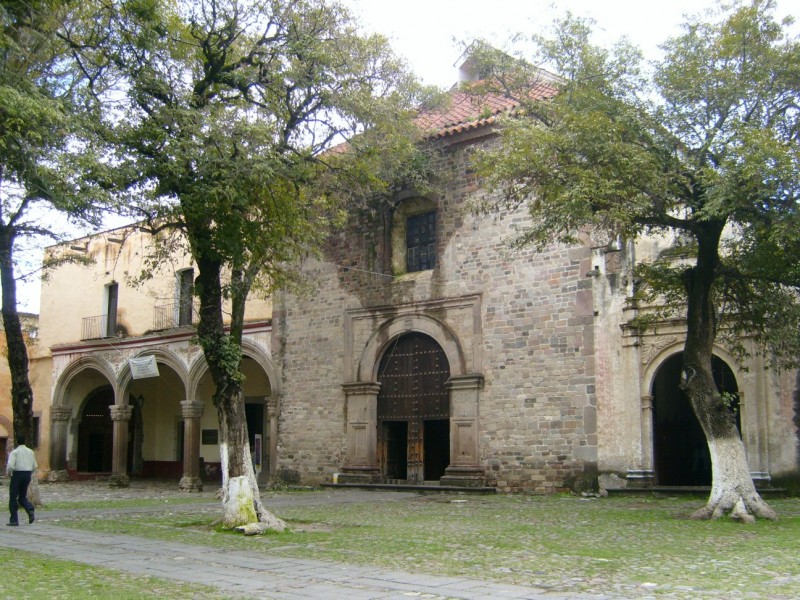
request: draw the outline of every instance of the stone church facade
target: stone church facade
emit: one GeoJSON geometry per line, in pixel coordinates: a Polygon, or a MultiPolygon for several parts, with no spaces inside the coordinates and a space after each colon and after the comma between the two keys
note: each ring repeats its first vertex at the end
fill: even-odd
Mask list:
{"type": "MultiPolygon", "coordinates": [[[[684,326],[680,317],[643,332],[631,324],[643,310],[632,301],[633,266],[668,249],[669,239],[651,238],[608,244],[585,238],[581,245],[510,250],[509,241],[529,217],[524,207],[484,213],[473,210],[487,193],[471,164],[476,151],[495,142],[495,118],[514,105],[501,98],[474,98],[455,90],[449,109],[419,117],[434,150],[431,183],[424,191],[407,186],[353,208],[345,225],[329,238],[321,254],[301,265],[312,291],[252,300],[248,305],[243,362],[248,432],[260,481],[456,486],[542,493],[593,486],[697,486],[710,483],[708,451],[698,424],[678,387],[684,326]]],[[[131,477],[170,477],[187,491],[219,482],[218,424],[208,368],[193,338],[196,323],[192,287],[195,267],[185,254],[163,263],[146,283],[136,283],[154,240],[131,225],[48,249],[48,253],[79,252],[91,260],[88,266],[67,263],[55,270],[43,287],[37,355],[31,365],[35,389],[34,411],[41,424],[38,457],[44,475],[53,479],[106,476],[121,486],[131,477]],[[148,361],[153,372],[136,375],[139,361],[148,361]]],[[[730,394],[754,480],[761,485],[797,475],[798,374],[771,370],[757,355],[740,365],[721,341],[715,349],[714,369],[719,387],[730,394]]]]}
{"type": "MultiPolygon", "coordinates": [[[[278,472],[306,482],[395,483],[494,487],[499,490],[544,493],[586,485],[599,475],[603,487],[710,484],[710,467],[701,431],[677,386],[684,331],[680,318],[643,334],[629,324],[639,311],[630,300],[633,264],[665,249],[667,240],[647,239],[630,244],[553,246],[543,251],[509,249],[508,241],[528,217],[524,208],[479,215],[472,208],[487,193],[471,168],[471,156],[493,140],[494,115],[508,108],[498,101],[490,115],[457,92],[448,114],[432,117],[430,141],[438,146],[432,185],[424,192],[404,188],[369,207],[353,211],[346,227],[329,239],[322,258],[307,261],[303,270],[315,288],[312,293],[275,298],[272,350],[281,371],[278,472]]],[[[798,384],[794,374],[766,370],[757,358],[741,366],[721,344],[716,350],[715,369],[721,378],[718,384],[738,398],[737,416],[755,481],[766,486],[774,478],[797,474],[797,432],[793,422],[798,384]]]]}

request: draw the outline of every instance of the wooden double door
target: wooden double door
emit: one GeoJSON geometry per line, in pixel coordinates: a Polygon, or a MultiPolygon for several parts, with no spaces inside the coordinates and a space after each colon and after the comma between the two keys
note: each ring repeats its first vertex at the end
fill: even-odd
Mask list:
{"type": "Polygon", "coordinates": [[[439,481],[449,464],[450,446],[449,395],[445,384],[450,376],[449,364],[442,348],[429,336],[419,333],[410,333],[396,338],[388,347],[379,365],[378,380],[381,384],[377,405],[378,433],[378,450],[382,473],[387,481],[401,483],[420,484],[426,481],[439,481]]]}

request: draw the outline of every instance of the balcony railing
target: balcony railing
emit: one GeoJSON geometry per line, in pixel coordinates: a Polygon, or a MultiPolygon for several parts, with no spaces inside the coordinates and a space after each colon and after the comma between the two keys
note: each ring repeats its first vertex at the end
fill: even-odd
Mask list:
{"type": "Polygon", "coordinates": [[[113,337],[117,335],[116,331],[117,327],[118,315],[111,315],[111,319],[109,322],[109,315],[105,314],[96,316],[86,317],[82,319],[81,334],[81,340],[86,340],[102,338],[113,337]]]}
{"type": "Polygon", "coordinates": [[[197,303],[194,299],[169,298],[165,299],[159,299],[154,307],[153,326],[153,330],[161,330],[185,326],[190,326],[198,322],[199,310],[197,303]]]}

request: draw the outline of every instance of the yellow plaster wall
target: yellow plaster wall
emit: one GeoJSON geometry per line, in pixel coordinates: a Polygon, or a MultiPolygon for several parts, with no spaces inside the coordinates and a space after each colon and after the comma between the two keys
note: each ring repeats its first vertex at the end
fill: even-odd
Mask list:
{"type": "MultiPolygon", "coordinates": [[[[130,225],[47,248],[46,255],[51,258],[70,256],[82,257],[88,264],[71,263],[63,264],[51,272],[42,285],[40,309],[41,346],[48,348],[54,345],[75,343],[81,340],[81,325],[84,318],[106,314],[106,286],[114,281],[119,285],[118,310],[118,326],[124,328],[124,337],[140,336],[154,328],[154,307],[176,297],[177,289],[177,273],[193,266],[190,256],[184,250],[176,249],[169,260],[161,260],[146,281],[138,283],[154,245],[164,243],[130,225]]],[[[245,320],[261,320],[270,318],[272,312],[270,300],[253,297],[248,301],[245,320]]]]}

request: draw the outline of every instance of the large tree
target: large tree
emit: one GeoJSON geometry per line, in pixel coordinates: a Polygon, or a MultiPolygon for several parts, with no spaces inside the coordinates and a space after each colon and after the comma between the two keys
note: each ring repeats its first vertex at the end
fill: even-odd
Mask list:
{"type": "Polygon", "coordinates": [[[17,278],[27,274],[17,272],[21,252],[32,245],[60,240],[66,231],[55,224],[66,220],[52,217],[55,210],[75,220],[95,220],[94,197],[88,193],[80,179],[80,173],[87,157],[81,125],[85,114],[80,103],[83,77],[65,57],[68,52],[56,33],[70,18],[70,0],[14,0],[0,4],[0,284],[2,288],[2,316],[7,344],[7,355],[12,381],[11,399],[14,435],[22,434],[31,441],[33,430],[33,396],[28,371],[28,356],[17,306],[17,278]]]}
{"type": "Polygon", "coordinates": [[[521,109],[502,123],[498,148],[482,157],[493,194],[488,203],[526,203],[533,220],[515,242],[543,247],[555,241],[570,243],[588,233],[608,239],[654,234],[674,240],[676,251],[638,269],[637,294],[653,307],[654,300],[685,317],[686,331],[681,384],[706,435],[713,469],[712,490],[706,506],[694,515],[698,518],[712,518],[731,512],[751,521],[752,515],[773,519],[776,515],[755,490],[736,423],[712,377],[712,353],[717,336],[724,335],[741,350],[755,346],[775,363],[797,364],[800,308],[800,216],[798,212],[800,177],[800,44],[788,35],[790,22],[776,22],[772,0],[753,0],[687,20],[680,34],[662,45],[663,59],[643,71],[639,53],[625,42],[607,50],[591,44],[591,23],[569,15],[555,24],[553,37],[535,37],[537,52],[534,62],[558,74],[551,78],[525,63],[482,47],[476,50],[490,76],[485,83],[517,97],[521,109]],[[543,80],[559,91],[550,101],[529,103],[527,89],[543,80]],[[746,338],[757,344],[735,343],[746,338]]]}
{"type": "MultiPolygon", "coordinates": [[[[199,299],[198,339],[215,386],[213,401],[219,418],[223,481],[224,522],[231,527],[256,522],[278,528],[284,525],[262,506],[248,446],[241,371],[243,329],[247,297],[257,289],[263,293],[293,280],[297,261],[313,250],[331,223],[339,219],[336,198],[380,187],[415,149],[411,111],[419,90],[382,37],[361,35],[348,13],[338,4],[321,0],[201,0],[197,1],[133,0],[105,5],[95,31],[73,31],[70,39],[96,81],[120,81],[114,93],[98,94],[98,100],[108,108],[104,122],[110,157],[106,171],[96,171],[95,178],[124,188],[129,205],[154,233],[180,232],[198,269],[194,290],[199,299]]],[[[162,251],[173,251],[169,244],[161,243],[162,251]]]]}

